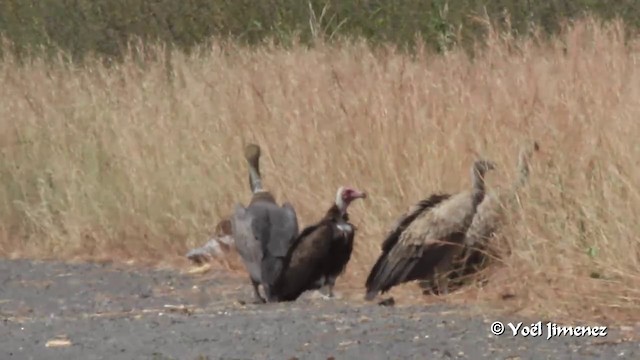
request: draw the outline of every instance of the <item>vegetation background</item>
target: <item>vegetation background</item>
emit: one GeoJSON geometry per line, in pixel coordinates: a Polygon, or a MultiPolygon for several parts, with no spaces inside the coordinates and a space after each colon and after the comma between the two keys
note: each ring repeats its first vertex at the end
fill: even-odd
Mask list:
{"type": "MultiPolygon", "coordinates": [[[[494,159],[501,167],[488,180],[496,190],[513,182],[517,149],[527,139],[537,138],[543,150],[534,160],[531,179],[500,238],[505,256],[484,287],[474,286],[436,301],[481,301],[519,311],[571,319],[611,318],[637,321],[640,295],[640,226],[636,220],[640,214],[640,124],[640,72],[636,29],[640,22],[640,5],[635,1],[481,1],[471,0],[431,1],[263,1],[69,0],[5,1],[0,1],[0,32],[3,36],[0,80],[0,255],[12,257],[168,262],[184,260],[185,251],[206,241],[216,222],[229,213],[235,203],[250,198],[241,146],[251,140],[264,148],[263,169],[267,186],[281,199],[293,202],[304,225],[316,220],[330,204],[339,185],[350,184],[368,191],[371,198],[353,205],[351,217],[359,228],[355,257],[338,285],[347,296],[362,298],[364,277],[376,258],[386,229],[408,206],[436,191],[456,192],[469,186],[468,167],[477,154],[494,159]]],[[[411,284],[393,291],[413,301],[425,301],[411,284]]]]}

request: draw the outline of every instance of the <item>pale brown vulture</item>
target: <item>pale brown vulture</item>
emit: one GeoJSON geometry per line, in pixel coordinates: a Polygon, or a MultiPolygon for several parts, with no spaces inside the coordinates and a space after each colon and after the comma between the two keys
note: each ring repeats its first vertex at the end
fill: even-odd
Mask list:
{"type": "Polygon", "coordinates": [[[539,151],[539,144],[535,141],[531,141],[521,147],[518,158],[516,180],[509,190],[497,193],[492,192],[488,192],[479,206],[465,237],[465,249],[459,261],[460,272],[451,275],[458,277],[465,276],[475,272],[482,266],[486,259],[486,253],[489,240],[503,227],[506,219],[506,215],[505,211],[512,208],[513,204],[516,200],[517,193],[528,181],[530,170],[530,162],[531,158],[535,152],[539,151]]]}
{"type": "Polygon", "coordinates": [[[434,278],[443,293],[447,293],[447,277],[442,274],[448,270],[454,256],[462,249],[465,233],[472,220],[478,205],[484,198],[485,188],[484,175],[496,165],[489,160],[476,160],[471,168],[473,186],[471,190],[452,195],[434,195],[418,204],[396,222],[395,228],[390,231],[382,245],[382,253],[372,269],[366,281],[366,300],[372,300],[377,294],[386,292],[396,285],[410,281],[425,278],[434,278]]]}
{"type": "Polygon", "coordinates": [[[250,183],[253,194],[250,204],[246,209],[240,204],[236,205],[234,214],[231,219],[232,231],[236,248],[248,271],[254,290],[255,298],[257,303],[272,302],[273,298],[271,289],[282,270],[287,253],[298,233],[298,225],[296,212],[292,205],[286,201],[280,208],[271,193],[263,189],[259,168],[260,146],[250,143],[245,149],[245,157],[249,165],[250,183]],[[259,290],[259,284],[262,284],[266,299],[261,296],[259,290]]]}
{"type": "Polygon", "coordinates": [[[336,279],[344,270],[351,256],[355,230],[353,224],[349,223],[347,209],[353,200],[367,197],[366,193],[350,187],[340,187],[337,192],[335,201],[320,221],[313,225],[307,227],[301,232],[290,250],[287,267],[274,289],[279,301],[295,301],[304,291],[318,289],[326,285],[329,289],[329,297],[333,296],[333,288],[336,279]]]}

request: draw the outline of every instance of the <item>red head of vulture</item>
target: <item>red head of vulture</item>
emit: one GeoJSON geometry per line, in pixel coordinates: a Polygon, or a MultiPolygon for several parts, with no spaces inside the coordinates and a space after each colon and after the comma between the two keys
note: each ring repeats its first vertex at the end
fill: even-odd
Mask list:
{"type": "Polygon", "coordinates": [[[258,145],[250,144],[245,149],[245,157],[249,165],[250,184],[253,194],[250,204],[246,209],[240,204],[236,205],[234,214],[231,219],[232,230],[236,248],[249,274],[254,290],[256,302],[261,303],[268,301],[273,301],[272,288],[276,279],[280,276],[288,250],[298,234],[298,225],[296,211],[289,202],[284,203],[282,207],[278,206],[272,194],[262,188],[261,176],[259,170],[260,149],[258,145]],[[261,283],[267,299],[261,296],[258,287],[261,283]]]}
{"type": "Polygon", "coordinates": [[[333,288],[336,279],[344,270],[351,256],[355,229],[348,219],[347,207],[356,199],[362,199],[367,197],[366,193],[350,187],[340,187],[337,192],[335,201],[319,222],[305,228],[299,235],[290,251],[287,267],[275,287],[279,301],[294,301],[305,291],[319,288],[325,285],[329,286],[329,295],[333,296],[333,288]]]}
{"type": "Polygon", "coordinates": [[[365,299],[371,300],[380,292],[384,293],[393,287],[402,283],[427,277],[435,277],[439,282],[440,288],[446,293],[446,284],[440,275],[450,266],[451,258],[460,250],[464,239],[464,235],[472,220],[478,205],[483,199],[485,190],[484,173],[496,167],[493,162],[485,160],[477,160],[471,168],[473,185],[472,189],[454,195],[436,194],[420,202],[398,220],[383,242],[382,253],[370,272],[365,284],[367,291],[365,299]]]}

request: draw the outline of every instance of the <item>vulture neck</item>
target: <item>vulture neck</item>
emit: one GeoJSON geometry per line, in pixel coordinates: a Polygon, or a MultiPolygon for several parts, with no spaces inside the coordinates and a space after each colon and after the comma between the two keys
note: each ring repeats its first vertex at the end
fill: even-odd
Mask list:
{"type": "Polygon", "coordinates": [[[335,203],[333,207],[331,208],[335,208],[335,211],[337,211],[340,217],[344,217],[344,216],[347,212],[348,205],[347,201],[346,203],[342,197],[342,193],[338,192],[336,196],[335,203]]]}
{"type": "Polygon", "coordinates": [[[259,167],[257,163],[250,163],[249,166],[249,180],[251,189],[254,194],[259,192],[263,192],[264,190],[262,186],[261,178],[259,170],[259,167]]]}
{"type": "Polygon", "coordinates": [[[485,187],[484,172],[481,171],[474,166],[472,169],[473,188],[472,189],[472,200],[474,208],[483,200],[485,193],[485,187]]]}
{"type": "Polygon", "coordinates": [[[262,202],[276,203],[275,199],[271,193],[265,190],[263,190],[254,193],[251,200],[251,204],[262,202]]]}
{"type": "Polygon", "coordinates": [[[344,220],[346,216],[346,209],[342,210],[340,208],[337,204],[334,203],[329,209],[325,215],[325,219],[333,220],[337,221],[344,220]]]}
{"type": "Polygon", "coordinates": [[[522,151],[519,156],[519,160],[517,169],[518,173],[517,175],[518,177],[516,181],[512,187],[514,192],[518,190],[527,184],[529,176],[530,171],[529,166],[529,162],[531,155],[531,153],[527,151],[522,151]]]}

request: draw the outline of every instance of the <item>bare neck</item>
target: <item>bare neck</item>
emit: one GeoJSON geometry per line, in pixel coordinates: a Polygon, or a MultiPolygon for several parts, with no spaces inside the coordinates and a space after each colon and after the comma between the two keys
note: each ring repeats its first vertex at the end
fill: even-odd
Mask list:
{"type": "Polygon", "coordinates": [[[347,209],[348,205],[341,199],[337,200],[336,199],[335,206],[336,208],[340,214],[340,215],[344,215],[347,211],[347,209]]]}
{"type": "Polygon", "coordinates": [[[261,191],[255,192],[252,197],[250,204],[252,204],[262,202],[268,202],[276,204],[275,203],[275,199],[271,193],[267,191],[263,190],[261,191]]]}
{"type": "Polygon", "coordinates": [[[472,195],[473,199],[474,207],[480,203],[484,197],[485,193],[485,186],[484,173],[479,170],[474,166],[472,169],[472,195]]]}
{"type": "Polygon", "coordinates": [[[524,151],[520,153],[519,158],[517,170],[517,178],[515,182],[512,187],[514,192],[518,190],[522,187],[527,184],[529,176],[530,171],[529,166],[529,161],[531,156],[528,152],[524,151]]]}
{"type": "Polygon", "coordinates": [[[328,210],[325,215],[324,219],[326,220],[335,221],[340,221],[340,219],[345,219],[347,218],[346,211],[342,212],[335,202],[328,210]]]}
{"type": "Polygon", "coordinates": [[[249,165],[249,179],[250,187],[253,193],[261,192],[265,190],[263,188],[262,185],[261,176],[259,170],[259,166],[257,162],[251,162],[250,160],[249,165]]]}

